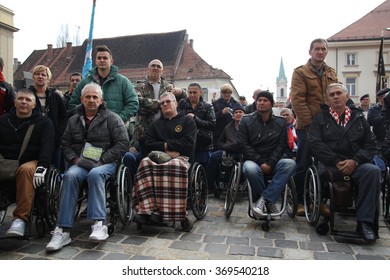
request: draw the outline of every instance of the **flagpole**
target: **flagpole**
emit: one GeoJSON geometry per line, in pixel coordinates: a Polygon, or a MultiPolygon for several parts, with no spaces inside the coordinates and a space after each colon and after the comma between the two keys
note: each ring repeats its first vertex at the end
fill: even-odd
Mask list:
{"type": "Polygon", "coordinates": [[[83,77],[87,76],[89,72],[89,71],[92,67],[92,53],[93,35],[94,19],[96,3],[96,0],[93,0],[93,4],[91,17],[89,34],[88,41],[86,49],[86,52],[85,59],[83,67],[82,72],[83,77]]]}

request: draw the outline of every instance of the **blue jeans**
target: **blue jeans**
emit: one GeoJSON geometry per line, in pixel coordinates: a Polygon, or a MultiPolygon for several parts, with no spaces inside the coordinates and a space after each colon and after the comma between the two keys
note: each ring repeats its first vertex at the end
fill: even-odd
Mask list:
{"type": "Polygon", "coordinates": [[[105,184],[107,179],[115,175],[116,167],[116,163],[110,163],[91,169],[90,171],[76,165],[70,166],[63,176],[63,183],[60,195],[60,206],[57,224],[60,227],[72,228],[74,222],[76,206],[79,195],[80,187],[85,179],[88,185],[87,214],[88,219],[105,221],[106,217],[106,197],[105,184]]]}
{"type": "Polygon", "coordinates": [[[298,139],[298,149],[296,155],[296,161],[297,165],[296,170],[296,174],[294,178],[297,191],[298,203],[303,203],[304,187],[304,182],[307,169],[310,167],[311,161],[311,155],[307,133],[307,131],[303,129],[297,129],[296,131],[298,139]]]}
{"type": "Polygon", "coordinates": [[[133,179],[135,175],[139,165],[142,158],[142,154],[141,151],[137,151],[136,153],[128,152],[126,152],[124,156],[122,161],[124,165],[128,168],[133,179]]]}
{"type": "Polygon", "coordinates": [[[246,160],[243,165],[243,172],[248,180],[251,186],[252,196],[253,202],[257,201],[261,196],[271,203],[276,203],[280,197],[283,191],[291,176],[293,176],[295,172],[296,168],[296,164],[294,160],[290,159],[280,159],[272,171],[272,179],[267,188],[266,183],[264,179],[264,175],[259,165],[252,161],[246,160]]]}

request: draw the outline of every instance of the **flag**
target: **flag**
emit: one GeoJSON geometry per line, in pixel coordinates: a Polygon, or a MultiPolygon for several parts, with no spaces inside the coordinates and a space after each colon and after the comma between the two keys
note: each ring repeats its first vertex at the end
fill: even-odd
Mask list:
{"type": "Polygon", "coordinates": [[[381,37],[380,50],[379,48],[378,63],[377,75],[376,86],[376,93],[384,87],[383,81],[383,77],[387,76],[386,75],[384,63],[383,54],[383,43],[384,45],[383,31],[381,37]]]}
{"type": "Polygon", "coordinates": [[[88,76],[89,71],[92,67],[92,48],[93,36],[94,18],[96,2],[96,0],[93,0],[93,4],[91,18],[89,34],[88,41],[86,49],[86,52],[84,64],[82,70],[82,75],[84,78],[87,74],[88,76]]]}

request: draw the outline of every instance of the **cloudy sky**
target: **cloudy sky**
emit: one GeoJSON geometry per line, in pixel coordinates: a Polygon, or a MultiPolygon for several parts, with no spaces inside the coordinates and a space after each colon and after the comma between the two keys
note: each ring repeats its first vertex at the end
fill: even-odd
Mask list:
{"type": "MultiPolygon", "coordinates": [[[[251,0],[231,1],[221,0],[200,0],[196,1],[176,0],[151,0],[147,1],[115,0],[96,0],[94,38],[102,38],[149,33],[169,32],[186,29],[190,39],[194,39],[194,50],[210,65],[223,70],[233,78],[233,82],[240,95],[244,95],[251,100],[253,89],[260,88],[274,91],[282,57],[286,75],[289,83],[294,68],[306,62],[309,57],[308,51],[311,40],[319,37],[328,38],[359,19],[384,2],[384,0],[359,1],[351,0],[333,0],[321,1],[299,0],[275,0],[271,1],[251,0]]],[[[1,0],[1,4],[14,11],[14,25],[21,30],[15,33],[14,48],[14,57],[23,62],[34,49],[46,49],[48,43],[56,47],[57,37],[62,26],[67,25],[74,34],[78,29],[81,42],[88,37],[92,6],[92,0],[72,0],[62,1],[36,0],[32,1],[20,0],[1,0]]]]}

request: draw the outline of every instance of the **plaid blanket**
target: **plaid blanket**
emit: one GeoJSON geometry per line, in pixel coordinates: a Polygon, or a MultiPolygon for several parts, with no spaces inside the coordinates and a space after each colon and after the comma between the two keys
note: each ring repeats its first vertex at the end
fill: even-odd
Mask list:
{"type": "Polygon", "coordinates": [[[187,193],[188,185],[188,168],[189,170],[188,158],[184,157],[179,157],[162,164],[157,164],[147,157],[141,161],[134,179],[134,185],[132,195],[134,208],[137,214],[150,214],[155,213],[160,215],[163,222],[174,221],[184,221],[186,214],[187,193]]]}

